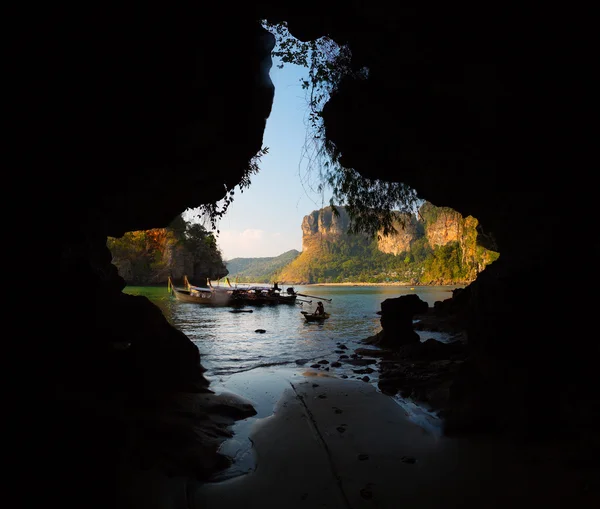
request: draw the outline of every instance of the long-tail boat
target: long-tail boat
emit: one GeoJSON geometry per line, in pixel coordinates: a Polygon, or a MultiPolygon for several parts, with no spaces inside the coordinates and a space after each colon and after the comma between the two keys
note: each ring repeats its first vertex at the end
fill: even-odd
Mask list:
{"type": "Polygon", "coordinates": [[[228,306],[232,305],[233,299],[232,292],[227,292],[215,291],[213,288],[196,286],[190,284],[186,276],[184,276],[184,287],[176,287],[169,276],[168,281],[168,290],[178,301],[190,303],[194,303],[209,306],[228,306]]]}

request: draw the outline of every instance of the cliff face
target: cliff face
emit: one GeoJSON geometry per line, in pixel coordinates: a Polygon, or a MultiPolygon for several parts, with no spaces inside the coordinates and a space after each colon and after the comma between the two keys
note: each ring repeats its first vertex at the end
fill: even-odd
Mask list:
{"type": "MultiPolygon", "coordinates": [[[[182,280],[185,275],[189,280],[198,284],[203,284],[208,279],[215,280],[226,276],[228,271],[221,257],[216,252],[209,257],[206,252],[199,256],[180,247],[175,247],[171,246],[167,249],[166,256],[167,264],[169,268],[167,275],[171,274],[172,278],[176,281],[182,280]]],[[[166,283],[167,279],[163,276],[159,283],[166,283]]]]}
{"type": "Polygon", "coordinates": [[[457,212],[447,208],[441,208],[437,217],[434,221],[427,224],[425,234],[431,247],[443,246],[451,242],[462,240],[462,233],[464,229],[464,218],[457,212]]]}
{"type": "Polygon", "coordinates": [[[411,244],[422,235],[420,232],[418,221],[414,215],[402,214],[401,220],[395,222],[394,226],[398,234],[387,236],[381,236],[378,240],[378,249],[385,253],[397,255],[403,252],[410,251],[411,244]]]}
{"type": "Polygon", "coordinates": [[[338,215],[334,214],[329,206],[303,217],[302,227],[303,237],[303,252],[279,273],[278,279],[289,283],[390,282],[431,285],[466,284],[472,282],[481,271],[499,257],[497,252],[489,251],[477,245],[477,220],[471,217],[465,218],[455,211],[425,203],[416,214],[398,213],[395,223],[396,234],[387,236],[380,235],[376,240],[365,234],[349,234],[351,223],[349,215],[344,207],[338,207],[338,215]]]}
{"type": "MultiPolygon", "coordinates": [[[[422,208],[428,211],[428,221],[413,214],[401,214],[394,225],[398,234],[386,236],[381,235],[377,242],[378,249],[383,253],[397,255],[411,250],[411,246],[415,241],[425,237],[428,244],[433,248],[447,245],[452,242],[464,242],[466,220],[470,226],[476,225],[476,220],[472,218],[463,218],[460,213],[444,207],[438,208],[426,203],[422,208]]],[[[313,212],[303,218],[302,225],[302,239],[303,253],[318,249],[324,241],[335,242],[348,236],[348,230],[350,226],[350,218],[344,207],[338,207],[339,216],[334,215],[330,206],[313,212]]]]}
{"type": "Polygon", "coordinates": [[[301,225],[302,231],[302,252],[309,251],[318,247],[320,242],[324,240],[334,241],[339,239],[346,234],[350,224],[350,219],[347,213],[343,207],[338,207],[339,215],[335,215],[331,207],[326,207],[320,210],[314,211],[310,214],[304,217],[301,225]]]}
{"type": "Polygon", "coordinates": [[[217,248],[203,243],[184,243],[178,242],[173,232],[164,228],[135,232],[129,232],[119,239],[109,238],[107,245],[112,255],[112,264],[117,268],[119,276],[129,285],[142,285],[167,284],[169,276],[175,281],[181,281],[184,275],[194,282],[204,283],[207,278],[218,279],[225,276],[228,272],[217,248]]]}

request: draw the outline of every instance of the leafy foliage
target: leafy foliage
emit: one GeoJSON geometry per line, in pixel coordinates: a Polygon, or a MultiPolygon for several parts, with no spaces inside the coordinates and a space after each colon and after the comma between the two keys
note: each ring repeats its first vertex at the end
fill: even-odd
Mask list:
{"type": "Polygon", "coordinates": [[[164,284],[172,271],[176,262],[176,253],[188,253],[194,262],[201,262],[206,266],[213,267],[222,273],[227,273],[214,235],[206,230],[202,225],[185,221],[180,214],[168,227],[141,231],[128,232],[120,238],[107,237],[107,245],[113,257],[112,263],[116,266],[121,276],[130,284],[164,284]]]}
{"type": "Polygon", "coordinates": [[[399,219],[402,223],[402,217],[397,212],[411,212],[419,201],[415,191],[400,183],[369,179],[363,177],[354,170],[337,165],[334,169],[326,169],[324,174],[327,182],[333,190],[333,194],[330,204],[336,214],[338,212],[334,202],[344,202],[351,220],[350,233],[364,232],[370,235],[385,236],[394,235],[397,231],[393,223],[399,219]]]}
{"type": "Polygon", "coordinates": [[[177,240],[173,232],[165,228],[128,232],[119,238],[108,237],[107,245],[113,257],[112,263],[119,269],[119,273],[128,283],[135,284],[153,283],[168,275],[168,262],[163,253],[170,247],[176,245],[177,240]]]}
{"type": "Polygon", "coordinates": [[[242,176],[240,182],[232,188],[227,187],[224,183],[224,188],[225,196],[220,202],[203,204],[196,209],[196,219],[200,219],[201,224],[205,218],[214,232],[220,233],[218,229],[218,222],[226,213],[230,205],[234,200],[235,188],[239,187],[241,193],[251,185],[251,177],[259,172],[259,163],[262,157],[268,153],[268,147],[263,147],[250,161],[242,176]]]}
{"type": "Polygon", "coordinates": [[[294,64],[307,68],[308,76],[300,80],[303,89],[308,91],[309,125],[315,137],[320,138],[323,133],[322,110],[331,93],[344,76],[365,76],[367,72],[366,68],[356,71],[352,68],[350,49],[346,46],[340,46],[329,37],[322,37],[316,40],[303,42],[295,38],[290,34],[286,22],[274,23],[265,20],[262,25],[275,36],[276,42],[272,55],[280,60],[278,67],[283,68],[285,64],[294,64]]]}
{"type": "Polygon", "coordinates": [[[270,23],[264,20],[263,25],[275,36],[276,44],[272,55],[280,59],[280,69],[286,64],[294,64],[306,67],[308,71],[308,78],[301,78],[302,87],[308,92],[309,130],[307,153],[310,161],[308,171],[317,171],[319,184],[316,191],[322,192],[329,187],[333,192],[329,203],[336,212],[336,203],[346,207],[351,221],[350,231],[354,233],[363,232],[372,235],[391,235],[397,232],[394,225],[395,211],[414,212],[420,201],[415,192],[403,183],[364,178],[354,169],[345,167],[340,163],[341,155],[334,143],[327,139],[323,119],[323,107],[342,79],[368,79],[369,72],[367,68],[355,69],[352,64],[352,56],[349,46],[341,46],[329,37],[322,37],[316,40],[304,42],[296,39],[290,34],[286,23],[270,23]]]}

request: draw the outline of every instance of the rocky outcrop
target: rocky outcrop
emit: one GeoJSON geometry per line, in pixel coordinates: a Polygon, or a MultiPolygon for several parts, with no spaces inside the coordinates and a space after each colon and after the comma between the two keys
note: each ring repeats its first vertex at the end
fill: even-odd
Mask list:
{"type": "Polygon", "coordinates": [[[403,282],[407,284],[443,285],[468,284],[476,278],[477,274],[498,257],[498,253],[487,250],[477,244],[478,232],[478,221],[471,217],[464,218],[457,212],[444,207],[436,207],[426,201],[415,214],[397,212],[393,225],[396,232],[390,235],[379,234],[376,240],[367,235],[351,233],[351,219],[345,207],[336,207],[340,215],[333,214],[331,206],[314,212],[304,217],[302,225],[303,250],[299,257],[281,270],[278,278],[291,283],[356,282],[403,282]],[[391,256],[380,256],[380,252],[391,256]]]}
{"type": "Polygon", "coordinates": [[[202,250],[196,251],[190,250],[180,243],[174,242],[172,238],[160,243],[147,245],[145,249],[120,249],[113,253],[112,264],[116,266],[119,274],[128,285],[146,285],[167,284],[169,277],[178,282],[186,276],[192,281],[203,285],[207,279],[217,280],[227,275],[228,271],[217,249],[203,246],[202,250]]]}
{"type": "Polygon", "coordinates": [[[425,231],[425,235],[431,247],[443,246],[451,242],[460,242],[463,237],[463,218],[458,212],[445,208],[438,208],[439,212],[433,221],[428,222],[425,231]]]}
{"type": "Polygon", "coordinates": [[[386,236],[382,235],[378,238],[378,249],[383,252],[396,255],[400,255],[401,253],[410,251],[413,242],[422,236],[421,228],[416,216],[411,214],[402,214],[401,219],[393,223],[397,233],[393,235],[386,236]]]}
{"type": "MultiPolygon", "coordinates": [[[[410,251],[412,243],[424,236],[429,246],[433,248],[446,245],[452,242],[460,242],[463,248],[467,247],[468,240],[465,236],[469,229],[474,229],[477,225],[477,220],[471,217],[463,218],[461,214],[445,207],[436,207],[426,202],[421,208],[428,211],[427,218],[417,214],[398,213],[398,219],[394,221],[395,234],[386,236],[380,235],[377,242],[378,248],[381,252],[397,255],[410,251]]],[[[303,252],[316,248],[325,240],[335,242],[347,236],[351,223],[350,217],[345,207],[337,207],[339,215],[334,214],[330,206],[313,212],[303,218],[302,227],[302,238],[303,252]]]]}
{"type": "Polygon", "coordinates": [[[348,229],[350,225],[350,219],[344,207],[337,207],[338,214],[334,213],[331,207],[326,207],[316,211],[304,217],[301,225],[302,231],[302,252],[306,252],[318,247],[323,240],[335,241],[340,239],[347,234],[348,229]]]}
{"type": "Polygon", "coordinates": [[[419,343],[421,337],[414,331],[413,320],[414,316],[427,312],[428,308],[428,304],[420,299],[415,293],[394,298],[388,298],[381,303],[380,320],[382,329],[378,334],[365,341],[368,344],[372,344],[384,348],[395,349],[407,345],[419,343]]]}

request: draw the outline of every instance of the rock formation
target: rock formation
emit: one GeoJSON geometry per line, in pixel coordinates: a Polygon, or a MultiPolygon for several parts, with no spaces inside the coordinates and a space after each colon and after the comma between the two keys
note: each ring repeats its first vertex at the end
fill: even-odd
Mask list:
{"type": "Polygon", "coordinates": [[[382,329],[379,333],[366,343],[390,349],[398,348],[405,345],[419,343],[420,337],[414,329],[413,322],[414,316],[428,312],[428,304],[420,299],[415,293],[394,298],[388,298],[381,303],[380,320],[382,329]]]}
{"type": "Polygon", "coordinates": [[[477,219],[470,216],[463,218],[461,214],[446,207],[437,207],[425,201],[416,213],[410,214],[397,212],[394,226],[396,233],[389,235],[379,234],[375,247],[370,236],[363,233],[349,233],[351,221],[347,208],[340,206],[336,207],[337,214],[329,207],[314,211],[302,219],[302,238],[303,250],[299,257],[282,269],[277,278],[293,283],[338,282],[365,282],[357,279],[356,268],[363,261],[372,259],[373,263],[369,271],[382,277],[387,276],[387,281],[398,281],[414,284],[467,284],[473,281],[479,273],[497,257],[498,253],[485,249],[477,243],[477,219]],[[442,267],[447,270],[427,270],[417,264],[409,265],[414,259],[410,257],[414,252],[420,261],[433,256],[432,250],[448,245],[453,255],[447,264],[448,255],[441,255],[433,267],[442,267]],[[395,265],[381,263],[377,251],[403,258],[392,261],[395,265]],[[329,280],[316,279],[325,271],[329,280]],[[337,260],[330,260],[331,253],[336,253],[337,260]]]}
{"type": "Polygon", "coordinates": [[[393,224],[398,234],[385,236],[382,235],[378,240],[378,247],[381,252],[398,255],[404,252],[410,251],[413,242],[422,235],[419,227],[419,223],[415,215],[402,214],[402,222],[397,221],[393,224]]]}
{"type": "MultiPolygon", "coordinates": [[[[482,232],[492,233],[502,257],[473,282],[465,312],[470,353],[450,391],[454,407],[449,416],[456,432],[492,422],[496,431],[520,437],[542,432],[588,440],[595,432],[598,343],[593,334],[574,334],[570,309],[575,298],[585,306],[585,293],[556,283],[557,255],[563,263],[564,234],[576,223],[586,232],[592,214],[579,215],[580,204],[588,204],[594,189],[590,164],[576,164],[567,135],[557,140],[558,129],[582,126],[580,117],[584,82],[568,57],[574,40],[562,35],[568,6],[555,17],[551,7],[494,5],[492,10],[453,3],[399,7],[386,3],[333,1],[300,3],[263,2],[246,4],[233,14],[231,4],[121,5],[115,10],[84,5],[76,9],[26,4],[12,6],[6,74],[10,159],[5,166],[6,190],[19,192],[20,200],[9,202],[12,223],[20,225],[8,261],[44,270],[29,276],[12,299],[20,311],[6,314],[13,321],[8,337],[12,408],[6,409],[17,433],[6,435],[18,445],[16,456],[7,458],[13,472],[25,472],[32,489],[22,494],[32,506],[123,507],[123,494],[111,490],[119,464],[132,441],[141,440],[151,424],[135,408],[157,408],[163,394],[200,394],[209,390],[196,348],[161,319],[148,300],[125,297],[105,239],[129,231],[165,227],[185,209],[219,201],[246,176],[250,160],[260,149],[274,94],[269,75],[274,38],[260,26],[259,19],[287,20],[292,34],[307,41],[326,34],[351,48],[355,68],[369,68],[367,80],[344,79],[324,109],[326,136],[341,155],[341,163],[366,177],[405,182],[427,200],[479,219],[482,232]]],[[[598,258],[598,244],[593,242],[585,260],[598,258]]]]}
{"type": "Polygon", "coordinates": [[[313,212],[303,218],[302,225],[302,253],[307,252],[319,246],[320,242],[324,240],[329,240],[333,241],[338,240],[347,234],[348,228],[350,224],[350,218],[343,207],[338,207],[339,215],[334,214],[333,209],[329,206],[313,212]]]}

